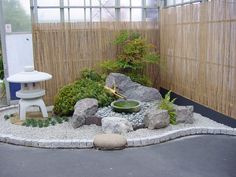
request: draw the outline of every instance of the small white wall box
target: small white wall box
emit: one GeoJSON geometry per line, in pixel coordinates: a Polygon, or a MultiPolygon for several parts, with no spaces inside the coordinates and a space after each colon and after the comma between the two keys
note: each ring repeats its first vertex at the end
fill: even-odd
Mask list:
{"type": "Polygon", "coordinates": [[[12,29],[11,24],[5,24],[5,32],[7,33],[11,33],[12,31],[12,29]]]}
{"type": "Polygon", "coordinates": [[[40,109],[42,113],[43,117],[48,117],[48,115],[46,107],[44,102],[42,98],[45,94],[45,90],[40,88],[39,83],[39,82],[48,80],[52,78],[52,75],[49,74],[44,72],[39,72],[35,70],[33,66],[25,66],[23,72],[20,72],[13,75],[7,78],[8,83],[9,82],[16,83],[21,83],[21,88],[20,90],[16,92],[16,96],[20,98],[19,105],[19,115],[21,120],[25,120],[26,116],[26,110],[31,106],[38,106],[40,109]]]}

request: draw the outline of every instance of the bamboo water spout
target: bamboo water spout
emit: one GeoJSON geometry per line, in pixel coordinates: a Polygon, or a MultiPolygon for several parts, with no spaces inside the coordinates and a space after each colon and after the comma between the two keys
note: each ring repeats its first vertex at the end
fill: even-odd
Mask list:
{"type": "Polygon", "coordinates": [[[123,94],[118,93],[115,86],[114,87],[113,89],[109,87],[105,86],[103,87],[106,89],[114,95],[116,95],[118,97],[126,100],[127,99],[126,96],[122,95],[123,94]]]}

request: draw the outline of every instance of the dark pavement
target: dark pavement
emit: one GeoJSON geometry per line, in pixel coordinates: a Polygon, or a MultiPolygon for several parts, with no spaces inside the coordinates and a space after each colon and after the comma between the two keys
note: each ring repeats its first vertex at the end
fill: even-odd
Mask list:
{"type": "Polygon", "coordinates": [[[0,177],[236,177],[236,137],[216,135],[211,135],[207,136],[195,136],[172,141],[156,145],[139,148],[133,148],[117,151],[100,151],[92,149],[91,150],[49,149],[43,149],[24,147],[0,143],[0,177]]]}

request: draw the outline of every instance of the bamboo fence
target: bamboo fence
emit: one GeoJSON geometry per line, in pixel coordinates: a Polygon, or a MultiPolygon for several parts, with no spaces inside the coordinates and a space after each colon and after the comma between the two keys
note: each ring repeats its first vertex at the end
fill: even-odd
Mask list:
{"type": "Polygon", "coordinates": [[[160,28],[160,34],[161,44],[160,49],[162,61],[162,65],[160,73],[161,77],[161,86],[209,107],[226,115],[236,118],[236,1],[232,0],[212,0],[214,1],[164,9],[161,10],[160,28]]]}
{"type": "MultiPolygon", "coordinates": [[[[139,32],[148,41],[157,46],[156,51],[159,52],[159,26],[157,22],[103,22],[99,23],[93,22],[95,23],[61,23],[39,24],[33,24],[33,37],[34,61],[36,69],[42,71],[47,72],[53,75],[53,79],[42,84],[42,85],[47,91],[44,99],[48,105],[53,104],[55,95],[61,87],[78,79],[81,71],[86,68],[94,68],[99,70],[99,65],[103,60],[112,59],[116,57],[119,48],[114,45],[113,41],[120,31],[125,30],[139,32]]],[[[158,66],[154,65],[150,65],[146,67],[146,71],[157,86],[158,70],[158,66]]]]}

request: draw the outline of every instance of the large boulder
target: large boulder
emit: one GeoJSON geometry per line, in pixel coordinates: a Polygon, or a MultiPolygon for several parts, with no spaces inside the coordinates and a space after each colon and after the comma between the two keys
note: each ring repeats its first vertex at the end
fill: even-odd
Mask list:
{"type": "Polygon", "coordinates": [[[71,120],[71,125],[72,123],[73,128],[77,128],[85,124],[87,116],[88,117],[94,116],[98,109],[98,101],[96,99],[90,98],[86,98],[78,101],[74,107],[74,113],[71,120]]]}
{"type": "Polygon", "coordinates": [[[104,133],[112,133],[123,134],[134,130],[133,129],[131,122],[130,123],[127,119],[118,117],[106,117],[102,119],[102,129],[104,133]]]}
{"type": "Polygon", "coordinates": [[[128,99],[132,99],[137,100],[143,102],[148,102],[157,100],[161,100],[162,99],[161,95],[157,89],[151,87],[147,87],[141,85],[134,89],[131,89],[127,90],[124,94],[128,99]]]}
{"type": "Polygon", "coordinates": [[[193,112],[194,110],[193,106],[175,106],[176,114],[176,121],[177,125],[179,123],[185,123],[192,124],[194,120],[193,116],[193,112]]]}
{"type": "Polygon", "coordinates": [[[125,137],[121,135],[115,134],[99,134],[94,137],[94,141],[93,142],[95,147],[101,149],[109,150],[116,149],[122,149],[127,145],[127,141],[125,137]]]}
{"type": "Polygon", "coordinates": [[[162,99],[161,95],[157,89],[151,87],[147,87],[132,81],[129,77],[123,74],[119,73],[110,73],[106,79],[106,86],[111,87],[116,86],[116,87],[118,91],[129,99],[132,99],[137,100],[143,102],[148,102],[162,99]]]}
{"type": "Polygon", "coordinates": [[[163,128],[168,126],[170,122],[170,118],[167,110],[161,110],[154,107],[149,109],[148,109],[145,114],[144,119],[145,128],[146,127],[149,129],[158,129],[163,128]]]}
{"type": "Polygon", "coordinates": [[[112,88],[114,85],[118,91],[122,93],[126,92],[128,90],[132,89],[132,90],[138,87],[139,86],[141,85],[137,83],[132,81],[129,77],[123,74],[119,73],[111,73],[107,76],[106,81],[106,86],[112,88]]]}

